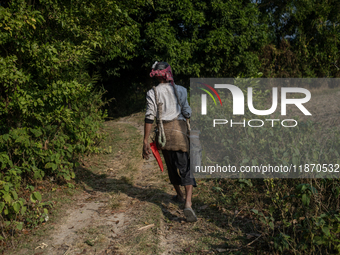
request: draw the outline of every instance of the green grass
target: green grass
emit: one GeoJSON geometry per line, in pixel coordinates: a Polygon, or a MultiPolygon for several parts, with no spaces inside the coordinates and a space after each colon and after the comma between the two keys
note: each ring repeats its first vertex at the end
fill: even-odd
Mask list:
{"type": "Polygon", "coordinates": [[[162,212],[159,206],[153,204],[149,204],[139,210],[137,219],[134,223],[129,225],[125,232],[128,233],[128,238],[120,244],[120,249],[126,253],[124,254],[159,254],[162,248],[163,247],[159,247],[160,237],[158,233],[160,228],[160,223],[162,212]],[[154,226],[148,229],[138,231],[139,228],[146,226],[154,223],[154,226]]]}

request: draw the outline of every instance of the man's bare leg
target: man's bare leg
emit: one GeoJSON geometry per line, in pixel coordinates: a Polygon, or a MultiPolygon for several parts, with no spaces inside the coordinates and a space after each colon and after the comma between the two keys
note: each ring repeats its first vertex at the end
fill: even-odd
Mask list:
{"type": "Polygon", "coordinates": [[[191,207],[192,206],[192,202],[191,201],[192,195],[193,185],[187,185],[185,186],[186,194],[186,199],[184,211],[184,214],[188,222],[193,222],[197,221],[197,217],[191,207]]]}
{"type": "Polygon", "coordinates": [[[189,207],[190,209],[192,205],[191,198],[192,200],[192,197],[193,185],[186,185],[185,188],[186,193],[186,197],[185,208],[189,207]]]}
{"type": "Polygon", "coordinates": [[[176,191],[179,201],[184,201],[184,195],[181,189],[180,185],[173,185],[176,191]]]}

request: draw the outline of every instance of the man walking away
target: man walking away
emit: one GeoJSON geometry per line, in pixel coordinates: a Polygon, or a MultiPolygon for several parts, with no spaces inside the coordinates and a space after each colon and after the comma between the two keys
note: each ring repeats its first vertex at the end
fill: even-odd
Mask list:
{"type": "Polygon", "coordinates": [[[195,179],[190,177],[189,144],[187,133],[188,129],[185,121],[191,117],[191,109],[187,100],[187,90],[183,87],[175,84],[171,68],[169,64],[165,62],[156,62],[152,67],[151,77],[155,77],[160,84],[147,92],[147,103],[145,119],[143,151],[143,158],[148,159],[151,149],[148,140],[155,117],[158,124],[158,133],[161,137],[159,146],[162,150],[165,161],[168,171],[169,178],[176,191],[177,195],[172,199],[179,202],[185,202],[184,213],[188,222],[193,222],[198,220],[192,208],[192,195],[193,187],[197,187],[195,179]],[[181,186],[185,186],[185,197],[181,189],[181,186]]]}

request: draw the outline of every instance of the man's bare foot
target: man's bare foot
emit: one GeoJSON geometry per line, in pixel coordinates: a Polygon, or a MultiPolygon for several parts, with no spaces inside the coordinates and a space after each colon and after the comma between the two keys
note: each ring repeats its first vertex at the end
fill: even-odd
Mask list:
{"type": "Polygon", "coordinates": [[[176,195],[171,198],[174,202],[179,203],[184,203],[185,201],[186,200],[182,197],[178,195],[176,195]]]}
{"type": "Polygon", "coordinates": [[[197,221],[197,217],[191,207],[186,207],[184,210],[184,214],[186,218],[187,221],[190,222],[195,222],[197,221]]]}

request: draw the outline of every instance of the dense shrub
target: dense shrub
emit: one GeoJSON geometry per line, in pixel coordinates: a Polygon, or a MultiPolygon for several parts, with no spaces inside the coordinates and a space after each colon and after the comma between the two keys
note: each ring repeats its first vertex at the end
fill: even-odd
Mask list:
{"type": "Polygon", "coordinates": [[[107,115],[102,110],[102,90],[95,87],[99,77],[89,69],[89,65],[98,62],[98,51],[112,59],[132,48],[129,43],[124,44],[120,43],[132,37],[133,23],[121,9],[114,2],[105,0],[91,1],[57,1],[49,0],[33,1],[13,0],[0,5],[0,158],[0,213],[6,224],[1,223],[2,227],[15,226],[20,230],[24,223],[30,223],[30,215],[39,216],[38,222],[46,219],[48,202],[43,204],[41,194],[34,189],[34,184],[40,179],[66,181],[74,177],[74,171],[79,155],[93,151],[100,137],[97,132],[103,119],[107,115]],[[30,199],[26,200],[28,190],[30,199]]]}

